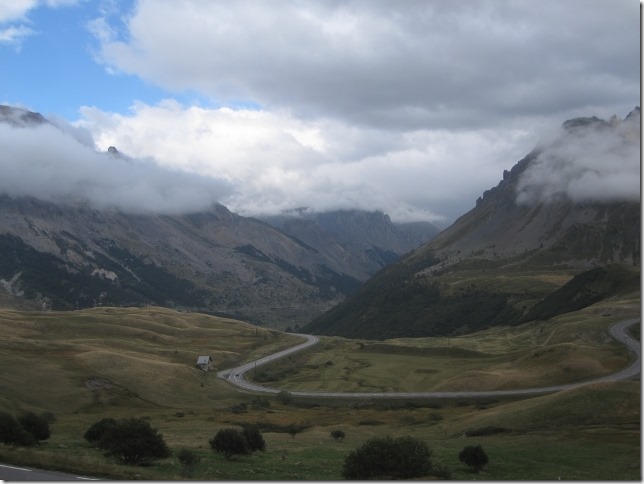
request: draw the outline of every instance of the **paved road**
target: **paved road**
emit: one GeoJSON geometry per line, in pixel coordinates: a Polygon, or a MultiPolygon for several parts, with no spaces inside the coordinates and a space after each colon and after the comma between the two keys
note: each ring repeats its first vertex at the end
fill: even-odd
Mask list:
{"type": "Polygon", "coordinates": [[[99,480],[94,478],[83,477],[60,473],[52,471],[46,471],[22,467],[6,465],[0,464],[0,480],[5,481],[64,481],[87,480],[99,480]]]}
{"type": "MultiPolygon", "coordinates": [[[[289,391],[292,395],[297,396],[327,398],[409,398],[413,399],[424,398],[492,397],[507,396],[534,395],[552,393],[592,383],[623,380],[635,377],[640,373],[641,348],[640,342],[633,339],[627,335],[626,331],[628,327],[640,322],[639,317],[622,321],[612,326],[609,330],[609,334],[618,341],[626,345],[630,352],[635,355],[635,359],[630,365],[616,373],[587,381],[536,388],[508,390],[484,391],[419,392],[332,392],[310,391],[289,391]]],[[[254,368],[314,345],[318,342],[318,338],[310,335],[297,334],[308,341],[291,348],[233,369],[225,370],[218,373],[219,377],[240,388],[251,391],[278,394],[282,389],[263,386],[249,382],[244,379],[244,374],[254,368]]]]}

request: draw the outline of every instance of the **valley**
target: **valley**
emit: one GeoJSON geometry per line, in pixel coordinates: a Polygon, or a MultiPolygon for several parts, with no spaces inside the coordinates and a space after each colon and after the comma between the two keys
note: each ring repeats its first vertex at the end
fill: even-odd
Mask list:
{"type": "MultiPolygon", "coordinates": [[[[51,419],[52,436],[29,448],[0,444],[0,462],[112,479],[193,480],[339,480],[346,455],[375,436],[416,437],[431,447],[433,468],[424,478],[505,480],[635,480],[641,478],[641,394],[639,350],[641,301],[641,205],[639,199],[593,196],[580,200],[561,192],[545,197],[537,176],[548,164],[565,165],[578,161],[558,149],[600,137],[632,155],[639,146],[640,107],[623,119],[575,118],[565,122],[550,145],[538,146],[507,171],[497,186],[485,191],[472,209],[442,231],[427,223],[395,224],[384,212],[352,210],[318,213],[302,208],[259,220],[235,214],[219,203],[193,213],[129,212],[84,201],[50,200],[0,193],[0,410],[8,414],[35,411],[51,419]],[[105,419],[143,418],[162,434],[173,455],[144,466],[118,464],[82,436],[91,425],[105,419]],[[220,429],[253,425],[264,434],[267,450],[231,460],[211,451],[209,441],[220,429]],[[469,445],[483,445],[491,462],[476,474],[457,459],[460,450],[469,445]],[[191,466],[179,462],[181,450],[199,458],[191,466]]],[[[128,162],[112,147],[96,159],[128,162]]],[[[28,130],[48,121],[34,115],[17,128],[28,130]]],[[[13,123],[29,112],[6,108],[13,123]]]]}
{"type": "Polygon", "coordinates": [[[492,462],[477,478],[490,479],[521,479],[528,475],[535,479],[631,479],[639,476],[639,381],[595,383],[547,395],[524,397],[519,396],[373,399],[299,397],[297,391],[415,391],[507,388],[522,380],[525,386],[546,385],[611,373],[629,363],[629,351],[609,337],[605,330],[616,321],[638,314],[639,294],[634,293],[547,321],[493,329],[452,338],[393,339],[380,342],[322,336],[318,345],[260,368],[274,376],[268,385],[289,390],[288,394],[259,394],[240,391],[217,377],[217,371],[204,372],[194,367],[198,355],[210,354],[218,371],[269,355],[300,343],[300,337],[227,319],[160,308],[99,308],[69,312],[0,311],[0,362],[6,370],[0,393],[0,406],[10,413],[26,407],[56,414],[51,439],[34,448],[0,447],[0,461],[109,478],[142,479],[229,479],[338,480],[343,457],[371,436],[390,434],[421,437],[431,448],[433,462],[450,468],[452,479],[470,479],[474,476],[455,459],[465,443],[482,443],[492,462]],[[88,425],[104,417],[147,416],[175,452],[184,447],[196,451],[202,460],[187,476],[173,457],[145,467],[115,465],[81,438],[88,425]],[[263,429],[268,451],[229,462],[212,452],[206,443],[218,429],[248,423],[258,424],[263,429]],[[328,437],[332,429],[342,429],[348,436],[339,443],[328,437]],[[292,437],[285,429],[294,425],[301,430],[292,437]]]}

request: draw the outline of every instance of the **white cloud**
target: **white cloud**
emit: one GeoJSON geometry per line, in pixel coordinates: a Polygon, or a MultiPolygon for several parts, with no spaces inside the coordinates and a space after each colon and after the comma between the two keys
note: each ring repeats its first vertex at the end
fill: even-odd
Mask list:
{"type": "Polygon", "coordinates": [[[3,23],[11,21],[20,20],[24,18],[28,12],[38,4],[38,0],[0,0],[0,23],[3,23]]]}
{"type": "Polygon", "coordinates": [[[86,203],[99,208],[112,208],[130,212],[152,212],[175,213],[207,209],[230,191],[227,183],[161,167],[148,160],[136,159],[97,152],[88,146],[88,135],[78,128],[68,127],[61,130],[49,123],[27,128],[16,127],[5,123],[0,123],[0,144],[3,148],[3,155],[0,159],[0,192],[13,196],[29,196],[62,203],[86,203]]]}
{"type": "Polygon", "coordinates": [[[30,28],[23,25],[17,26],[12,26],[0,29],[0,44],[19,45],[23,39],[35,33],[35,31],[30,28]]]}
{"type": "Polygon", "coordinates": [[[76,4],[79,0],[0,0],[0,44],[12,45],[20,49],[22,43],[25,38],[39,33],[29,26],[31,23],[28,18],[28,14],[34,9],[44,5],[50,8],[57,8],[76,4]]]}
{"type": "Polygon", "coordinates": [[[522,203],[549,202],[564,197],[576,202],[628,200],[636,201],[640,199],[640,118],[638,114],[624,121],[613,120],[614,126],[599,121],[580,127],[562,130],[554,140],[543,149],[536,160],[521,176],[517,189],[517,202],[522,203]]]}
{"type": "Polygon", "coordinates": [[[84,108],[78,125],[92,132],[101,151],[113,144],[123,152],[139,158],[151,157],[162,166],[183,169],[200,175],[224,178],[232,184],[235,191],[221,202],[236,212],[247,215],[269,214],[304,206],[318,211],[355,208],[386,211],[394,220],[443,220],[455,218],[473,206],[477,195],[500,179],[502,171],[532,148],[535,137],[518,128],[501,134],[486,130],[459,132],[421,130],[402,133],[349,125],[334,119],[301,120],[288,113],[257,110],[209,109],[183,106],[171,100],[154,106],[138,103],[129,115],[107,113],[94,108],[84,108]]]}
{"type": "MultiPolygon", "coordinates": [[[[502,173],[533,148],[544,129],[576,116],[625,114],[638,102],[640,89],[639,7],[631,0],[544,0],[536,3],[519,0],[434,1],[336,0],[313,2],[246,0],[139,0],[132,11],[119,12],[111,2],[89,26],[98,43],[96,57],[110,71],[134,75],[177,96],[194,92],[206,107],[188,107],[170,99],[156,104],[134,103],[131,113],[119,114],[84,107],[79,125],[91,131],[102,150],[113,144],[131,156],[154,159],[160,165],[227,180],[235,190],[222,203],[248,216],[306,206],[316,210],[343,208],[381,209],[396,219],[453,219],[472,207],[478,195],[498,182],[502,173]]],[[[572,194],[582,178],[573,176],[567,188],[572,194]]],[[[592,182],[589,170],[581,186],[586,187],[592,182]]],[[[624,180],[614,177],[605,179],[616,185],[624,180]]]]}

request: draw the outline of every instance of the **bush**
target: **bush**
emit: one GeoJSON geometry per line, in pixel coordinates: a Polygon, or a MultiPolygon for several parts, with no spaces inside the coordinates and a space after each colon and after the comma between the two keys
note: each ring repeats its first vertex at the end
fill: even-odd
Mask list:
{"type": "Polygon", "coordinates": [[[336,441],[342,441],[345,437],[345,432],[341,430],[332,430],[330,434],[332,438],[336,441]]]}
{"type": "Polygon", "coordinates": [[[246,441],[250,452],[260,451],[264,451],[266,448],[266,444],[264,439],[259,429],[255,426],[245,426],[243,429],[242,434],[246,441]]]}
{"type": "Polygon", "coordinates": [[[130,418],[117,421],[110,419],[104,419],[94,424],[85,434],[85,438],[91,442],[95,442],[98,447],[106,451],[106,455],[113,456],[123,464],[138,465],[145,464],[173,455],[160,434],[150,424],[145,418],[130,418]]]}
{"type": "Polygon", "coordinates": [[[488,457],[480,445],[475,446],[466,446],[458,455],[459,460],[470,467],[471,467],[474,472],[478,473],[488,462],[488,457]]]}
{"type": "Polygon", "coordinates": [[[48,421],[42,416],[37,415],[33,412],[25,412],[17,419],[22,428],[33,436],[36,441],[48,440],[51,435],[48,421]]]}
{"type": "Polygon", "coordinates": [[[11,445],[30,446],[37,444],[36,438],[22,427],[18,421],[11,415],[4,412],[0,412],[0,442],[11,445]]]}
{"type": "Polygon", "coordinates": [[[281,390],[277,396],[278,399],[282,404],[287,405],[293,402],[293,398],[291,394],[291,393],[285,390],[281,390]]]}
{"type": "Polygon", "coordinates": [[[209,442],[212,449],[215,452],[223,454],[227,460],[232,460],[235,455],[242,454],[249,454],[251,451],[245,438],[238,430],[231,428],[219,430],[215,436],[209,442]]]}
{"type": "Polygon", "coordinates": [[[183,449],[178,453],[177,457],[181,465],[185,467],[189,467],[195,465],[199,462],[201,458],[194,451],[187,449],[183,449]]]}
{"type": "Polygon", "coordinates": [[[108,430],[116,426],[117,422],[114,418],[104,418],[103,419],[91,425],[88,429],[83,436],[87,441],[94,444],[99,442],[108,430]]]}
{"type": "Polygon", "coordinates": [[[389,436],[384,437],[375,437],[370,439],[362,446],[348,455],[345,460],[342,473],[344,478],[361,480],[372,479],[408,479],[423,476],[429,473],[431,469],[430,452],[425,443],[417,439],[407,436],[394,439],[389,436]]]}

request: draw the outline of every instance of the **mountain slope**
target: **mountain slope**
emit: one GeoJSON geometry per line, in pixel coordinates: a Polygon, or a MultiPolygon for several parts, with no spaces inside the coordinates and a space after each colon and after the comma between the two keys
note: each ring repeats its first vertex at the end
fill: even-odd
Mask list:
{"type": "Polygon", "coordinates": [[[340,265],[360,279],[365,280],[382,268],[431,239],[440,231],[437,227],[427,222],[395,224],[385,213],[351,210],[319,213],[307,213],[302,211],[292,214],[264,218],[265,221],[279,228],[284,232],[304,242],[340,265]]]}
{"type": "MultiPolygon", "coordinates": [[[[283,327],[306,323],[340,301],[383,265],[422,243],[418,235],[395,234],[390,237],[378,236],[377,230],[389,230],[392,224],[384,214],[352,213],[353,221],[363,218],[362,233],[354,233],[351,245],[337,242],[347,228],[331,223],[318,233],[294,230],[291,235],[260,220],[238,216],[219,203],[199,212],[165,214],[94,205],[77,194],[91,192],[91,186],[74,194],[51,190],[47,198],[19,195],[17,186],[12,195],[0,193],[0,285],[3,303],[22,306],[31,304],[38,308],[71,309],[105,305],[139,305],[148,304],[227,314],[260,323],[283,327]],[[365,257],[365,249],[377,237],[380,257],[365,257]],[[389,224],[372,224],[373,231],[364,230],[370,219],[385,219],[389,224]],[[63,195],[53,201],[51,193],[63,195]]],[[[113,146],[102,155],[84,146],[81,151],[74,140],[60,131],[60,135],[69,149],[61,154],[39,146],[39,161],[46,164],[48,156],[62,156],[74,152],[76,163],[70,163],[70,171],[82,165],[81,156],[90,155],[96,167],[119,162],[125,177],[130,169],[141,171],[146,165],[121,155],[113,146]]],[[[45,128],[50,135],[37,138],[46,142],[60,129],[39,114],[0,105],[0,126],[29,143],[29,134],[45,128]]],[[[46,180],[39,174],[43,188],[56,187],[56,179],[46,180]]],[[[131,183],[131,191],[145,188],[131,183]]]]}
{"type": "MultiPolygon", "coordinates": [[[[472,331],[499,324],[514,324],[547,315],[538,305],[532,313],[529,309],[542,300],[550,310],[557,298],[546,300],[575,276],[599,267],[606,268],[605,279],[620,278],[627,282],[619,287],[608,284],[592,298],[577,297],[577,292],[588,291],[583,285],[571,285],[564,294],[588,304],[616,293],[639,290],[640,238],[640,201],[630,199],[620,200],[619,196],[574,199],[565,192],[555,193],[550,198],[524,197],[526,183],[546,156],[580,139],[605,136],[620,150],[624,146],[639,151],[639,107],[624,120],[607,122],[594,118],[581,118],[565,122],[560,137],[534,150],[503,175],[503,180],[495,187],[485,192],[474,208],[429,242],[399,262],[379,272],[351,297],[310,324],[306,329],[314,333],[376,339],[457,334],[472,331]]],[[[554,310],[557,315],[566,306],[558,302],[554,310]]],[[[547,192],[548,186],[540,186],[538,195],[547,192]]],[[[575,163],[562,157],[557,163],[575,163]]]]}

